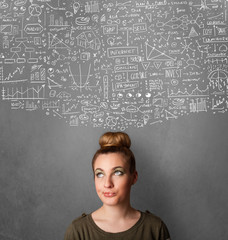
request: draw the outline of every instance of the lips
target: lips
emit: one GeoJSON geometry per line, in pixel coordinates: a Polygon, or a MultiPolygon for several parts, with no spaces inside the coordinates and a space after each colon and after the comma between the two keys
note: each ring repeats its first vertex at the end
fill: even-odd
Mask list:
{"type": "Polygon", "coordinates": [[[113,197],[117,194],[110,192],[105,192],[103,193],[105,197],[113,197]]]}

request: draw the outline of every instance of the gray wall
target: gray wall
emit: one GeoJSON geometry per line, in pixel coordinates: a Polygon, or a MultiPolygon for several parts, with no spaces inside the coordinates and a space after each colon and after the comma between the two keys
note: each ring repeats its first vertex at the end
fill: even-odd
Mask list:
{"type": "Polygon", "coordinates": [[[164,0],[158,1],[132,1],[32,0],[0,1],[0,193],[0,240],[53,240],[62,239],[66,228],[74,218],[85,212],[90,213],[101,205],[95,193],[91,168],[91,159],[98,146],[98,139],[103,132],[110,130],[125,130],[132,139],[132,148],[136,156],[139,179],[132,192],[132,204],[136,209],[149,210],[162,218],[167,224],[173,240],[228,239],[228,217],[227,164],[228,76],[228,53],[227,0],[199,1],[164,0]]]}
{"type": "MultiPolygon", "coordinates": [[[[16,239],[21,240],[30,239],[62,239],[66,228],[71,221],[84,212],[89,213],[99,207],[100,203],[94,188],[91,167],[91,159],[98,146],[98,139],[105,129],[83,128],[71,129],[61,122],[53,122],[37,113],[22,114],[21,112],[12,112],[3,104],[1,108],[0,129],[1,133],[0,170],[0,235],[2,240],[16,239]]],[[[218,239],[227,239],[228,235],[227,227],[228,221],[227,202],[228,198],[227,183],[228,178],[227,173],[228,165],[227,161],[228,149],[227,115],[217,115],[210,116],[201,114],[186,117],[149,128],[126,130],[132,139],[132,148],[136,156],[139,179],[132,192],[132,203],[135,208],[143,210],[147,209],[161,217],[167,224],[173,239],[179,240],[184,239],[188,240],[205,239],[211,240],[218,239]]]]}

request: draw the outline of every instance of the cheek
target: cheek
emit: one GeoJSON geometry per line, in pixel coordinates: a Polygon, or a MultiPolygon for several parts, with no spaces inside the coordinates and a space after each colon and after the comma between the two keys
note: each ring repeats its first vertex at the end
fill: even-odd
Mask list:
{"type": "Polygon", "coordinates": [[[101,191],[101,183],[95,180],[95,188],[97,193],[101,191]]]}
{"type": "Polygon", "coordinates": [[[128,191],[130,189],[132,184],[131,183],[129,180],[125,180],[127,181],[123,181],[119,183],[119,187],[124,191],[128,191]]]}

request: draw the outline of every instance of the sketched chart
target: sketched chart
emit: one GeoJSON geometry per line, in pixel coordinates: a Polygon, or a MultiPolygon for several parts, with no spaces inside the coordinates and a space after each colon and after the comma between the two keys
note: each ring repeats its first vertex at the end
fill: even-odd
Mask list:
{"type": "Polygon", "coordinates": [[[83,89],[87,89],[92,87],[93,86],[89,86],[89,79],[91,75],[90,73],[91,69],[91,63],[89,66],[87,70],[86,75],[82,74],[82,68],[81,64],[79,64],[77,74],[73,74],[71,67],[70,65],[69,68],[69,75],[72,81],[72,85],[70,86],[69,87],[74,90],[80,89],[79,90],[81,93],[83,89]]]}
{"type": "Polygon", "coordinates": [[[13,100],[30,99],[34,100],[41,99],[45,99],[45,86],[40,86],[42,87],[37,87],[37,89],[33,88],[29,88],[25,89],[22,87],[20,89],[16,88],[6,88],[6,90],[3,86],[2,91],[2,99],[5,100],[13,100]]]}
{"type": "Polygon", "coordinates": [[[227,1],[223,0],[216,1],[208,0],[182,1],[178,0],[144,1],[97,0],[93,1],[65,0],[61,1],[49,0],[0,0],[0,79],[1,101],[8,102],[12,111],[41,111],[52,121],[56,120],[63,121],[71,127],[88,126],[123,130],[130,127],[139,128],[178,119],[180,117],[192,114],[226,114],[228,107],[228,21],[227,16],[228,10],[227,1]]]}

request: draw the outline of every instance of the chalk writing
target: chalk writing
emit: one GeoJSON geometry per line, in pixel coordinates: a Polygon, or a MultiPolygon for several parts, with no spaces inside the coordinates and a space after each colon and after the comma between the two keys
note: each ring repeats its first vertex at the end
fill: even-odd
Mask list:
{"type": "Polygon", "coordinates": [[[19,111],[34,111],[41,110],[50,118],[58,118],[65,122],[72,127],[89,126],[124,130],[129,127],[140,128],[146,126],[151,126],[186,115],[200,113],[225,113],[228,109],[228,42],[227,15],[228,9],[226,0],[198,0],[194,1],[166,0],[154,1],[150,0],[130,1],[89,1],[71,0],[67,1],[43,0],[0,0],[0,77],[1,101],[8,101],[11,109],[19,111]]]}

